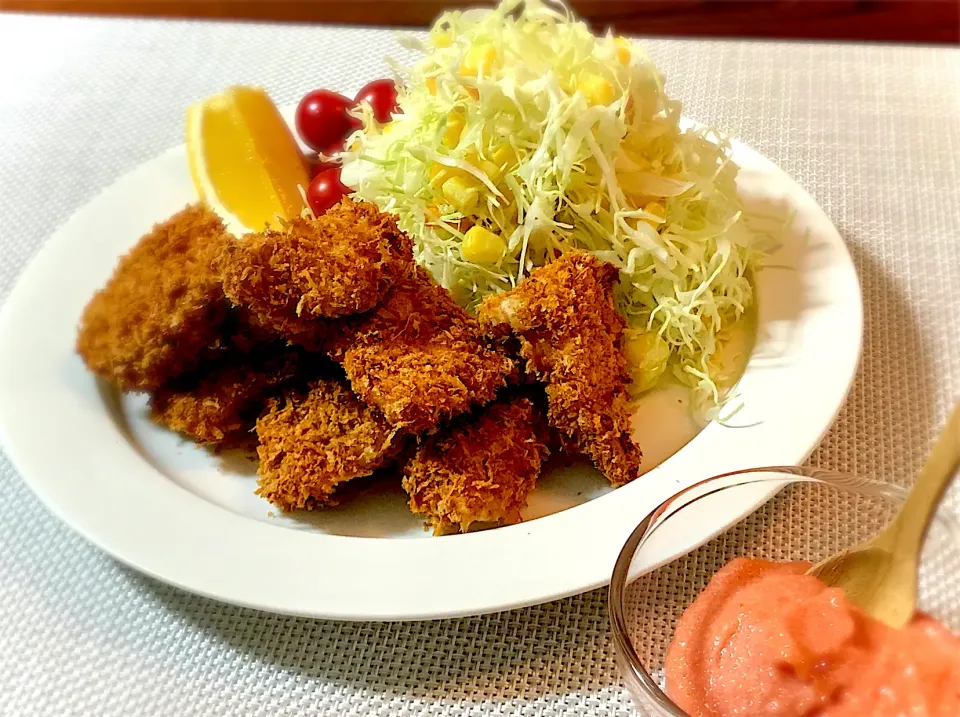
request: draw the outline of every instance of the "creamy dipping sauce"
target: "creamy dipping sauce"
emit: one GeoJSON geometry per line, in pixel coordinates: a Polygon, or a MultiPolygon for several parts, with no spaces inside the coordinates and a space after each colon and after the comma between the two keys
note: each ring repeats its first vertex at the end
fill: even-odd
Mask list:
{"type": "Polygon", "coordinates": [[[828,588],[816,578],[804,574],[810,563],[782,563],[740,558],[723,567],[681,618],[666,658],[667,693],[683,710],[695,717],[764,716],[815,717],[955,717],[960,715],[960,639],[937,621],[921,614],[899,631],[866,616],[837,588],[828,588]]]}

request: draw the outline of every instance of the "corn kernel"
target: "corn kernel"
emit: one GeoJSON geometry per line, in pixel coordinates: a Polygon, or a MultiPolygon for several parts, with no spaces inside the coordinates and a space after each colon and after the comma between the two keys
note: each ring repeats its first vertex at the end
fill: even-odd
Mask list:
{"type": "Polygon", "coordinates": [[[470,48],[465,55],[460,66],[460,73],[464,75],[473,76],[489,76],[494,64],[497,59],[497,52],[493,45],[486,42],[475,47],[470,48]]]}
{"type": "Polygon", "coordinates": [[[450,112],[447,118],[446,127],[443,137],[443,144],[448,148],[455,148],[459,142],[463,130],[465,125],[465,119],[463,111],[457,111],[455,110],[450,112]]]}
{"type": "Polygon", "coordinates": [[[501,236],[480,226],[473,226],[465,234],[461,247],[461,255],[467,261],[483,264],[494,264],[502,258],[506,250],[506,245],[501,236]]]}
{"type": "Polygon", "coordinates": [[[503,145],[493,152],[492,161],[498,166],[501,175],[505,174],[517,164],[517,157],[513,147],[507,145],[503,145]]]}
{"type": "Polygon", "coordinates": [[[466,94],[474,100],[479,100],[479,92],[475,87],[466,86],[464,89],[466,94]]]}
{"type": "Polygon", "coordinates": [[[495,183],[500,179],[502,175],[499,166],[490,160],[482,160],[475,165],[475,166],[487,175],[490,180],[495,183]]]}
{"type": "Polygon", "coordinates": [[[446,48],[452,45],[453,38],[450,32],[439,32],[433,36],[433,44],[435,48],[446,48]]]}
{"type": "Polygon", "coordinates": [[[438,189],[446,179],[450,178],[450,174],[445,171],[448,168],[438,163],[434,162],[429,166],[428,171],[431,186],[438,189]]]}
{"type": "Polygon", "coordinates": [[[608,81],[602,77],[591,73],[585,73],[581,77],[578,84],[578,89],[586,98],[589,105],[601,105],[605,106],[611,104],[614,100],[616,94],[613,85],[608,81]]]}
{"type": "Polygon", "coordinates": [[[444,197],[460,212],[464,214],[470,214],[476,206],[479,200],[479,191],[476,185],[465,177],[455,176],[446,180],[443,184],[441,190],[444,197]]]}
{"type": "Polygon", "coordinates": [[[629,65],[632,57],[631,51],[632,47],[631,42],[625,38],[621,37],[614,38],[615,55],[619,63],[623,65],[629,65]]]}
{"type": "Polygon", "coordinates": [[[428,172],[430,180],[430,185],[436,189],[441,187],[446,180],[456,176],[465,177],[470,176],[466,172],[457,167],[448,167],[439,163],[435,162],[430,165],[428,172]]]}
{"type": "Polygon", "coordinates": [[[644,207],[644,211],[657,217],[657,219],[647,218],[643,220],[655,228],[664,223],[665,221],[665,208],[663,204],[659,202],[654,201],[649,203],[644,207]]]}
{"type": "Polygon", "coordinates": [[[430,76],[425,78],[425,84],[428,90],[431,95],[436,95],[437,87],[437,78],[434,76],[430,76]]]}
{"type": "Polygon", "coordinates": [[[490,160],[482,159],[475,150],[471,150],[465,157],[466,161],[487,175],[491,181],[496,182],[501,177],[500,167],[490,160]]]}
{"type": "Polygon", "coordinates": [[[635,329],[628,329],[624,331],[623,348],[632,382],[629,388],[630,392],[635,395],[649,390],[655,386],[665,372],[672,352],[670,346],[654,331],[647,331],[635,329]]]}

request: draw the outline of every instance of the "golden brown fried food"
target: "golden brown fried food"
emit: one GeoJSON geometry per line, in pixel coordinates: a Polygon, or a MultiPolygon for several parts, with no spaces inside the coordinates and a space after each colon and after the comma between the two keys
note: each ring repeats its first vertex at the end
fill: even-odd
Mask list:
{"type": "Polygon", "coordinates": [[[250,235],[228,245],[220,258],[224,291],[234,305],[246,308],[265,326],[298,343],[313,347],[322,336],[324,322],[317,320],[354,314],[372,309],[396,279],[409,273],[412,268],[412,245],[408,237],[398,229],[392,216],[380,212],[374,204],[345,199],[316,220],[294,219],[286,231],[271,231],[250,235]]]}
{"type": "Polygon", "coordinates": [[[214,342],[228,307],[216,272],[213,267],[215,257],[228,240],[221,221],[214,213],[195,204],[158,224],[122,258],[106,285],[96,293],[86,307],[81,320],[77,343],[78,352],[91,370],[129,390],[154,389],[193,367],[205,347],[214,342]]]}
{"type": "Polygon", "coordinates": [[[542,465],[548,454],[545,432],[540,425],[542,418],[530,400],[523,396],[495,402],[449,429],[444,429],[426,440],[405,467],[403,485],[410,497],[409,505],[414,513],[426,516],[436,534],[465,531],[474,523],[512,523],[520,521],[520,511],[526,504],[527,496],[534,487],[542,465]]]}
{"type": "Polygon", "coordinates": [[[625,358],[620,347],[624,323],[614,306],[612,290],[618,276],[617,268],[584,252],[570,252],[551,264],[535,270],[512,291],[488,297],[482,303],[477,314],[481,324],[497,335],[507,326],[521,338],[521,355],[527,362],[527,371],[545,382],[549,404],[548,417],[551,424],[576,444],[594,463],[614,486],[623,485],[636,477],[642,456],[640,449],[631,439],[629,402],[625,358]]]}
{"type": "Polygon", "coordinates": [[[303,363],[308,360],[297,351],[286,347],[273,347],[251,354],[236,353],[222,359],[205,365],[193,374],[179,379],[158,389],[151,398],[151,407],[154,420],[201,443],[217,443],[252,428],[268,397],[281,386],[296,376],[303,363]]]}
{"type": "Polygon", "coordinates": [[[230,308],[220,330],[212,343],[208,346],[203,358],[204,362],[238,354],[246,355],[259,351],[279,342],[286,343],[279,334],[259,324],[255,317],[244,309],[230,308]]]}
{"type": "Polygon", "coordinates": [[[334,324],[326,346],[332,357],[342,364],[354,390],[363,401],[378,408],[391,424],[417,433],[432,431],[442,422],[492,400],[514,370],[514,364],[509,358],[494,351],[481,333],[479,325],[458,306],[446,290],[435,284],[424,269],[417,267],[413,274],[397,283],[378,307],[364,316],[334,324]]]}
{"type": "Polygon", "coordinates": [[[256,431],[259,438],[260,477],[257,493],[284,511],[319,508],[335,504],[337,487],[344,482],[371,474],[394,458],[402,448],[403,440],[401,433],[389,424],[377,410],[362,403],[341,380],[321,380],[312,383],[307,393],[292,393],[284,398],[271,399],[264,414],[257,420],[256,431]]]}

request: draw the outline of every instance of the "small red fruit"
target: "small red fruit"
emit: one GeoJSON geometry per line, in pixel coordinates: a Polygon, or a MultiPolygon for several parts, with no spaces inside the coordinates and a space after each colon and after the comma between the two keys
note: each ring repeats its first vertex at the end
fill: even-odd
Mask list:
{"type": "Polygon", "coordinates": [[[308,168],[308,172],[311,179],[315,177],[320,173],[328,169],[339,168],[339,163],[323,161],[318,157],[313,155],[310,155],[304,158],[308,168]]]}
{"type": "Polygon", "coordinates": [[[314,150],[329,155],[341,150],[345,139],[349,134],[360,126],[360,122],[346,113],[353,104],[349,99],[337,93],[320,89],[308,93],[299,103],[295,116],[297,131],[304,142],[314,150]]]}
{"type": "Polygon", "coordinates": [[[390,122],[392,113],[398,110],[397,99],[397,91],[394,81],[387,79],[381,79],[370,82],[361,89],[356,96],[355,101],[358,105],[362,100],[368,102],[373,111],[374,118],[380,123],[390,122]]]}
{"type": "Polygon", "coordinates": [[[352,191],[341,182],[339,168],[329,168],[316,175],[309,185],[306,194],[308,202],[315,216],[321,216],[330,208],[339,202],[345,196],[352,191]]]}

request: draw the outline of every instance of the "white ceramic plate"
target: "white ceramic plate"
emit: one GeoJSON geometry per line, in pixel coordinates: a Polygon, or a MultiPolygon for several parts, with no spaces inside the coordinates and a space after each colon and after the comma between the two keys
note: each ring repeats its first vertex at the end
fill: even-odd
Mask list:
{"type": "MultiPolygon", "coordinates": [[[[738,143],[733,156],[742,168],[740,186],[750,209],[797,215],[770,267],[757,275],[759,338],[738,388],[744,407],[730,428],[711,423],[680,451],[628,486],[612,492],[591,468],[571,467],[553,471],[540,482],[523,524],[463,535],[431,538],[407,509],[399,486],[375,485],[342,508],[295,517],[280,516],[253,494],[256,467],[241,456],[207,452],[149,423],[143,397],[123,396],[92,378],[74,352],[76,326],[85,303],[110,274],[119,256],[156,222],[195,200],[183,146],[171,150],[124,176],[77,212],[49,241],[23,275],[0,315],[0,430],[5,448],[26,482],[55,514],[93,543],[133,568],[185,589],[225,601],[277,612],[341,619],[421,619],[491,612],[548,601],[605,585],[620,547],[640,516],[680,488],[722,471],[751,466],[801,462],[809,455],[838,412],[855,373],[861,345],[861,299],[855,270],[838,232],[809,195],[767,159],[738,143]]],[[[691,515],[684,528],[660,539],[661,553],[651,559],[651,566],[698,546],[770,497],[770,489],[755,486],[732,494],[720,510],[691,515]]],[[[637,429],[650,467],[662,461],[693,435],[673,394],[654,395],[638,418],[637,429]]]]}

